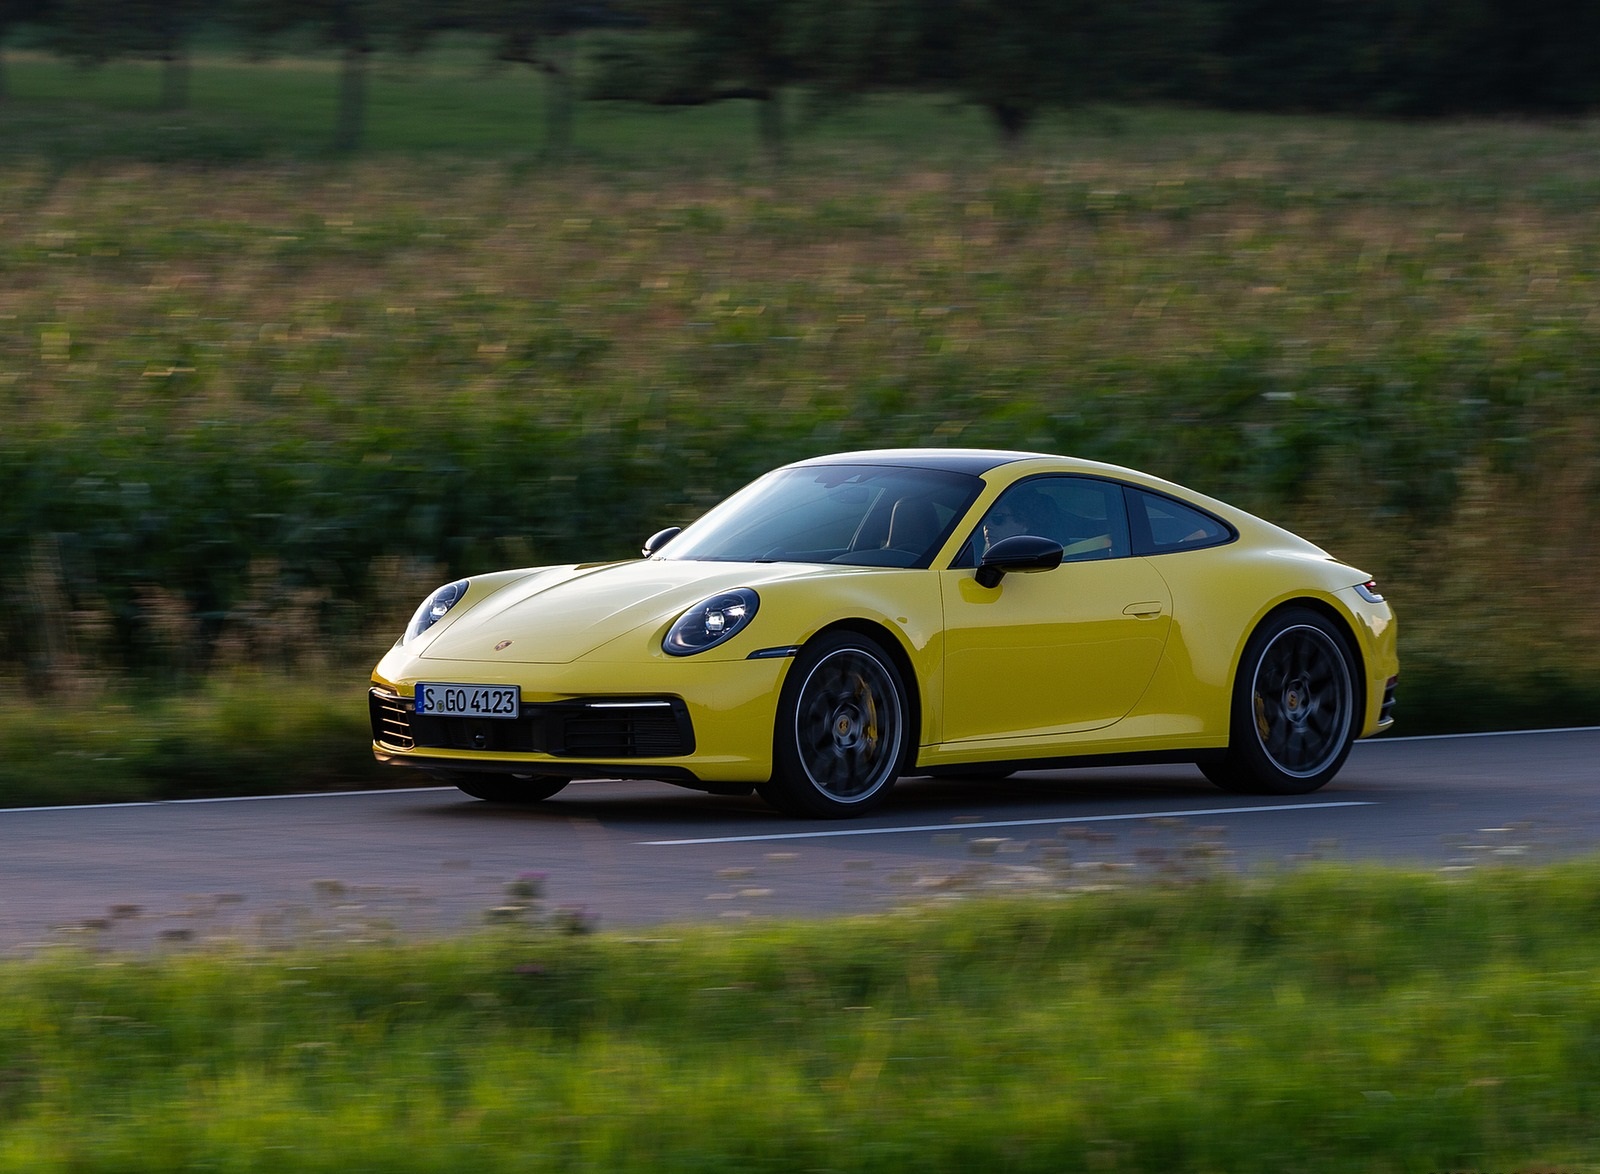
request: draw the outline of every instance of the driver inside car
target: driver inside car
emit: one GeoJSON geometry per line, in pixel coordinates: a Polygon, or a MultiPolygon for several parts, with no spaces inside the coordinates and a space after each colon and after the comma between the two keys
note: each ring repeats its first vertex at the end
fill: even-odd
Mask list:
{"type": "Polygon", "coordinates": [[[1060,514],[1054,502],[1037,488],[1025,483],[1008,490],[986,513],[981,524],[984,553],[1002,539],[1024,534],[1042,537],[1058,542],[1062,541],[1060,514]]]}

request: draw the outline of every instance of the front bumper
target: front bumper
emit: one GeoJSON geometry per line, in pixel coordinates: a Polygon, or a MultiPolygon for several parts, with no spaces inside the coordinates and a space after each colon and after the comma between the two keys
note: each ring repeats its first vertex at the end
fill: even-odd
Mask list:
{"type": "Polygon", "coordinates": [[[464,717],[417,716],[414,701],[393,690],[373,687],[368,699],[374,741],[398,751],[429,749],[477,751],[536,752],[564,759],[677,757],[692,754],[695,747],[693,726],[686,704],[679,698],[584,698],[525,706],[515,721],[464,717]]]}
{"type": "Polygon", "coordinates": [[[754,783],[771,777],[773,716],[788,659],[618,664],[533,665],[400,659],[391,653],[375,670],[369,700],[374,754],[384,763],[438,770],[461,769],[560,776],[654,778],[675,781],[754,783]],[[523,716],[515,720],[419,717],[414,712],[414,686],[419,678],[520,685],[523,716]]]}

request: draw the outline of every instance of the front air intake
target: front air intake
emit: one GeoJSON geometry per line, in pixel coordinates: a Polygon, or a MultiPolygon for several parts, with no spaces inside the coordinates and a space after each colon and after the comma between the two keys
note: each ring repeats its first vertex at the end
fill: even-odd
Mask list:
{"type": "Polygon", "coordinates": [[[401,750],[413,749],[416,745],[412,727],[412,710],[413,702],[389,691],[374,688],[369,693],[369,710],[374,742],[401,750]]]}

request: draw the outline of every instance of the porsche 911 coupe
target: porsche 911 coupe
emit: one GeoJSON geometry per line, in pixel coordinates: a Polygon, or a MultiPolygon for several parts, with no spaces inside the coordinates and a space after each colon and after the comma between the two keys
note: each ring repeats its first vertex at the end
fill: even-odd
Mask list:
{"type": "Polygon", "coordinates": [[[537,803],[576,778],[652,778],[726,795],[756,791],[779,810],[805,817],[846,817],[877,806],[900,776],[950,774],[986,779],[1033,767],[1191,761],[1220,787],[1241,793],[1302,794],[1323,786],[1343,765],[1353,741],[1390,727],[1398,670],[1395,618],[1373,580],[1292,533],[1219,501],[1135,470],[1060,456],[989,450],[911,449],[856,452],[798,461],[760,477],[689,525],[651,536],[640,559],[493,572],[449,583],[424,601],[371,676],[373,748],[380,761],[428,770],[476,798],[505,803],[537,803]]]}

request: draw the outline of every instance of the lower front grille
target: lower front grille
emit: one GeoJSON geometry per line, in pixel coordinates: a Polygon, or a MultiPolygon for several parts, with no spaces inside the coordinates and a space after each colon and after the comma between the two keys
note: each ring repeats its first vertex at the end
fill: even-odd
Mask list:
{"type": "Polygon", "coordinates": [[[559,718],[559,731],[552,741],[551,753],[569,756],[622,757],[662,757],[686,754],[693,750],[692,730],[686,710],[680,712],[669,705],[629,712],[610,708],[569,711],[559,718]]]}
{"type": "Polygon", "coordinates": [[[676,757],[694,752],[694,730],[686,707],[680,699],[586,699],[522,706],[520,718],[510,720],[457,717],[417,717],[412,700],[373,688],[370,701],[374,740],[397,749],[425,748],[509,752],[536,752],[564,758],[595,758],[676,757]]]}
{"type": "Polygon", "coordinates": [[[1398,677],[1391,677],[1386,683],[1380,710],[1380,722],[1387,722],[1392,720],[1396,702],[1398,677]]]}

